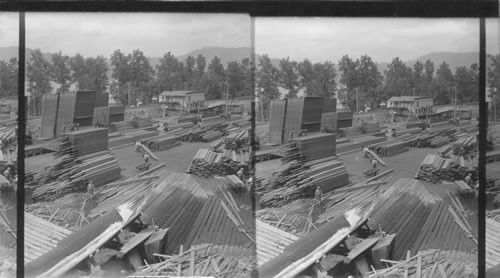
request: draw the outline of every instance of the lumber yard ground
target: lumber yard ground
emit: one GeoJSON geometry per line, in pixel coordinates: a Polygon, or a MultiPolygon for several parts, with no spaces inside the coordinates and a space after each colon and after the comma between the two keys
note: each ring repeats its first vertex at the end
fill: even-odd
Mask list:
{"type": "MultiPolygon", "coordinates": [[[[351,142],[337,144],[336,148],[344,150],[334,158],[340,160],[348,173],[349,185],[330,187],[330,192],[323,192],[319,203],[313,186],[308,188],[309,176],[321,183],[321,179],[330,177],[335,181],[335,174],[327,174],[328,170],[322,170],[321,163],[308,162],[299,168],[295,167],[304,157],[297,154],[294,146],[276,147],[261,144],[262,149],[275,154],[274,159],[256,163],[256,173],[261,202],[256,214],[257,227],[262,226],[266,232],[257,233],[257,242],[265,242],[272,238],[282,243],[276,252],[258,245],[259,273],[265,277],[287,277],[299,274],[305,277],[415,277],[475,277],[477,273],[477,200],[473,190],[477,161],[471,157],[459,162],[462,166],[453,163],[454,154],[473,149],[478,123],[470,121],[458,127],[446,123],[433,125],[433,139],[425,138],[420,130],[399,128],[397,138],[388,133],[381,135],[388,141],[374,144],[371,150],[384,152],[384,148],[402,148],[393,154],[378,157],[387,165],[377,164],[381,176],[369,178],[363,173],[372,167],[369,159],[364,157],[363,145],[355,142],[380,142],[368,133],[360,137],[368,137],[368,141],[351,137],[337,138],[337,142],[351,142]],[[428,167],[424,162],[430,160],[438,164],[455,165],[451,168],[435,170],[439,177],[418,170],[428,167]],[[466,186],[460,171],[473,173],[473,182],[466,186]],[[283,164],[280,157],[293,157],[296,162],[283,164]],[[454,133],[453,139],[445,139],[450,132],[454,133]],[[286,200],[281,200],[277,194],[287,195],[286,200]],[[431,145],[415,143],[427,140],[431,145]],[[293,183],[294,190],[284,190],[293,183]],[[293,178],[285,178],[282,173],[287,173],[293,178]],[[303,170],[308,165],[313,165],[310,170],[303,170]],[[438,153],[448,154],[440,159],[438,153]],[[405,136],[406,131],[414,133],[405,136]],[[352,222],[353,214],[357,220],[352,222]],[[461,149],[458,145],[468,147],[461,149]]],[[[256,133],[262,142],[266,142],[268,132],[266,123],[258,123],[256,133]]],[[[490,267],[500,263],[500,258],[495,251],[498,245],[492,245],[488,257],[490,267]]],[[[498,176],[498,162],[491,162],[488,166],[488,176],[498,176]]],[[[316,151],[300,146],[298,152],[307,156],[316,151]]],[[[493,183],[491,191],[498,190],[498,183],[493,183]]],[[[500,225],[491,225],[492,234],[500,225]]],[[[489,206],[500,207],[492,201],[489,206]]],[[[314,140],[313,136],[304,140],[314,140]]]]}
{"type": "Polygon", "coordinates": [[[177,126],[171,122],[168,131],[145,124],[147,129],[130,129],[125,122],[119,124],[126,129],[113,131],[114,145],[108,149],[101,139],[103,129],[89,128],[67,133],[59,139],[30,147],[30,156],[26,158],[26,169],[31,180],[28,186],[32,193],[32,203],[25,207],[26,231],[25,273],[30,277],[77,275],[95,277],[109,276],[124,277],[131,274],[142,275],[156,275],[236,277],[249,275],[255,264],[255,227],[250,194],[239,179],[232,175],[243,167],[248,178],[249,139],[247,130],[250,126],[249,117],[233,116],[230,122],[216,117],[208,120],[200,128],[188,123],[177,126]],[[137,168],[144,163],[144,153],[150,154],[148,171],[137,168]],[[94,180],[95,190],[92,197],[87,188],[87,180],[94,180]],[[155,144],[160,148],[167,145],[166,150],[151,151],[148,147],[155,144]],[[205,175],[214,168],[225,175],[205,175]],[[138,153],[135,141],[142,142],[138,153]],[[87,154],[89,148],[97,150],[87,154]],[[87,254],[83,258],[77,254],[87,254]],[[116,177],[109,181],[110,176],[116,177]]]}

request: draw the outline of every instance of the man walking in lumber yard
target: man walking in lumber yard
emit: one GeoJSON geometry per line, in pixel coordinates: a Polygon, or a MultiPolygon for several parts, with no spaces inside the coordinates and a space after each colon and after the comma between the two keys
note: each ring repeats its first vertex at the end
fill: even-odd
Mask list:
{"type": "Polygon", "coordinates": [[[378,162],[374,157],[371,161],[372,168],[375,170],[376,168],[377,170],[377,164],[378,162]]]}
{"type": "Polygon", "coordinates": [[[87,189],[87,193],[89,194],[92,199],[94,196],[95,187],[93,182],[92,181],[91,179],[88,183],[87,189]]]}
{"type": "Polygon", "coordinates": [[[319,205],[321,205],[322,196],[322,192],[320,186],[318,185],[316,185],[315,195],[315,199],[317,200],[319,205]]]}

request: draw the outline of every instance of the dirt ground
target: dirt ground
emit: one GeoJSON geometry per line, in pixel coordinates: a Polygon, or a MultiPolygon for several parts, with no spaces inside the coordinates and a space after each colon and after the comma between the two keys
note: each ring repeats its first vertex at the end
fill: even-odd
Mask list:
{"type": "MultiPolygon", "coordinates": [[[[387,165],[387,167],[379,165],[380,173],[389,169],[395,170],[389,175],[393,177],[391,181],[395,181],[400,178],[413,178],[416,174],[420,166],[426,155],[437,152],[437,149],[429,148],[410,148],[410,150],[395,156],[381,158],[387,165]]],[[[366,179],[363,172],[372,167],[369,160],[363,157],[361,149],[360,151],[340,156],[344,163],[349,174],[350,182],[353,183],[357,183],[366,179]]]]}
{"type": "MultiPolygon", "coordinates": [[[[172,172],[185,173],[189,167],[194,156],[200,148],[209,148],[211,143],[193,142],[195,143],[187,142],[182,142],[182,144],[171,149],[160,152],[153,153],[160,159],[157,161],[150,159],[151,164],[151,168],[162,163],[166,164],[165,169],[172,172]]],[[[135,145],[125,147],[112,150],[112,152],[120,165],[122,176],[127,177],[134,176],[140,172],[135,167],[144,162],[141,154],[135,151],[135,145]]]]}

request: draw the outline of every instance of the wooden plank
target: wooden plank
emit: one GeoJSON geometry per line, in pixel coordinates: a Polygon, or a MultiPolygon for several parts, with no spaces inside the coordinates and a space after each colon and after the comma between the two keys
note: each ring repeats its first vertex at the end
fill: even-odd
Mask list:
{"type": "Polygon", "coordinates": [[[365,239],[358,244],[348,253],[347,257],[350,261],[355,259],[364,252],[373,246],[380,240],[381,236],[380,237],[370,238],[365,239]]]}
{"type": "Polygon", "coordinates": [[[143,144],[139,143],[139,147],[140,147],[150,155],[150,157],[157,161],[160,159],[148,148],[148,147],[143,144]]]}
{"type": "Polygon", "coordinates": [[[134,179],[117,182],[107,184],[104,186],[109,187],[122,186],[134,183],[140,183],[151,180],[152,179],[156,179],[160,177],[158,176],[149,176],[149,177],[134,179]]]}
{"type": "Polygon", "coordinates": [[[387,167],[387,165],[376,153],[369,149],[366,151],[371,155],[382,165],[387,167]]]}

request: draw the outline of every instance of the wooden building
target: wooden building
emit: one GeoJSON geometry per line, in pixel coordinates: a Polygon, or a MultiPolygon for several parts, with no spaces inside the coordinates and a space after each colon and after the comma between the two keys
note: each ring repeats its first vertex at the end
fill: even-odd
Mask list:
{"type": "Polygon", "coordinates": [[[203,91],[163,91],[159,96],[158,102],[166,105],[167,110],[174,111],[196,111],[203,108],[204,106],[205,95],[203,91]]]}

